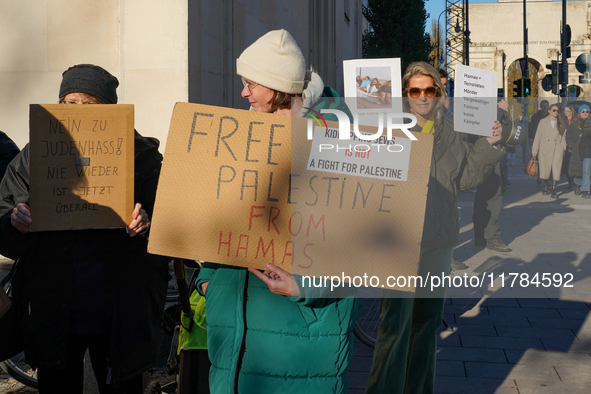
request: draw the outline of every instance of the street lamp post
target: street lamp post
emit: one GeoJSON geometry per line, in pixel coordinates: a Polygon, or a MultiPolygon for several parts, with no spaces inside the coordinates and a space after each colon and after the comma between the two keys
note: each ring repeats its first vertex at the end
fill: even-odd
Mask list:
{"type": "MultiPolygon", "coordinates": [[[[441,67],[441,63],[443,63],[443,58],[444,58],[441,53],[441,42],[440,31],[441,33],[440,24],[440,17],[449,10],[446,7],[440,14],[437,19],[437,26],[438,32],[437,30],[437,35],[438,43],[437,41],[438,46],[437,53],[437,58],[439,63],[438,66],[441,67]]],[[[447,28],[445,28],[446,34],[447,36],[447,28]]]]}
{"type": "Polygon", "coordinates": [[[469,0],[465,0],[465,29],[464,33],[465,37],[465,65],[469,65],[469,47],[470,43],[469,18],[469,0]]]}

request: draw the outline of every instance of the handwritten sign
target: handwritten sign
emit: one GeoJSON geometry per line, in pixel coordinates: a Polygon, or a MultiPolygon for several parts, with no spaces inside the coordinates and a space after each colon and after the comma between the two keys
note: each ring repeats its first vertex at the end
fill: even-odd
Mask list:
{"type": "Polygon", "coordinates": [[[41,105],[35,104],[30,106],[30,207],[34,219],[30,231],[48,231],[124,227],[130,221],[134,203],[134,105],[41,105]]]}
{"type": "MultiPolygon", "coordinates": [[[[148,249],[150,253],[263,269],[269,261],[290,272],[302,275],[320,275],[328,272],[335,275],[379,277],[386,288],[388,275],[416,275],[423,224],[433,140],[431,135],[417,133],[418,141],[413,141],[407,180],[379,179],[358,174],[342,175],[330,168],[307,169],[313,142],[307,139],[307,119],[177,102],[173,114],[157,194],[148,249]]],[[[405,136],[401,130],[393,130],[396,140],[405,136]]],[[[360,126],[360,131],[375,132],[375,128],[360,126]]],[[[337,129],[337,122],[328,122],[329,129],[337,129]]],[[[341,147],[338,154],[345,154],[345,147],[341,147]]],[[[339,141],[348,145],[352,141],[339,141]]]]}
{"type": "Polygon", "coordinates": [[[494,71],[489,71],[463,65],[457,64],[455,71],[456,78],[455,82],[454,99],[454,127],[456,131],[485,136],[492,136],[492,128],[496,119],[497,111],[497,91],[498,73],[494,71]]]}

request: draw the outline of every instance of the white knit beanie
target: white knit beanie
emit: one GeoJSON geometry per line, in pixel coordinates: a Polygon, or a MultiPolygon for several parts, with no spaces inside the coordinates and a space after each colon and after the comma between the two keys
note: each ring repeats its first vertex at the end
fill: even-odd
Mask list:
{"type": "Polygon", "coordinates": [[[281,29],[268,32],[244,50],[237,60],[237,74],[251,81],[281,92],[293,94],[301,94],[303,90],[306,69],[304,56],[291,34],[285,30],[281,29]]]}

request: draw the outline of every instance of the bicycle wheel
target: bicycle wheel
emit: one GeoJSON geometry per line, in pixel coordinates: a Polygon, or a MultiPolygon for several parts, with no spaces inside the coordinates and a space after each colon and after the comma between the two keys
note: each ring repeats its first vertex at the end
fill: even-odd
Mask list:
{"type": "Polygon", "coordinates": [[[38,388],[37,375],[37,370],[33,370],[24,360],[25,358],[24,353],[20,353],[20,354],[6,361],[0,362],[0,366],[13,378],[19,382],[28,386],[36,389],[38,388]]]}
{"type": "Polygon", "coordinates": [[[377,332],[379,324],[379,307],[381,290],[373,288],[361,288],[359,294],[359,301],[357,317],[354,329],[355,336],[364,344],[374,349],[377,336],[377,332]]]}

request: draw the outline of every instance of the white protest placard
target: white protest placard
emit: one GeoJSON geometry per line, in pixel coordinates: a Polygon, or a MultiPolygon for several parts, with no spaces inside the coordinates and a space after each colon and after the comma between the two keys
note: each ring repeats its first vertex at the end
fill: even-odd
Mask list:
{"type": "Polygon", "coordinates": [[[487,136],[492,136],[492,129],[497,116],[497,93],[498,73],[495,71],[484,70],[473,67],[457,64],[455,70],[454,109],[454,129],[459,132],[487,136]]]}
{"type": "Polygon", "coordinates": [[[333,149],[338,141],[338,129],[315,127],[311,150],[307,165],[307,170],[319,171],[374,178],[384,180],[407,181],[412,142],[409,138],[395,137],[388,139],[384,135],[373,141],[360,140],[351,132],[351,143],[333,149]]]}
{"type": "Polygon", "coordinates": [[[358,118],[358,125],[378,126],[379,117],[383,113],[402,113],[401,66],[400,58],[386,58],[384,59],[356,59],[343,61],[344,89],[346,103],[349,108],[358,118]]]}

